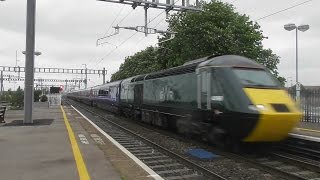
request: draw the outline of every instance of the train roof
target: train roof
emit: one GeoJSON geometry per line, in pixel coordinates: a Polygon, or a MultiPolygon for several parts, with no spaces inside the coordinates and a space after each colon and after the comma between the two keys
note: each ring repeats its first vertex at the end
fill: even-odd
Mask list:
{"type": "Polygon", "coordinates": [[[104,84],[93,87],[91,88],[94,89],[101,89],[107,87],[114,86],[118,86],[122,81],[123,80],[119,80],[117,81],[111,82],[104,84]]]}
{"type": "Polygon", "coordinates": [[[209,60],[204,61],[199,63],[198,68],[206,67],[208,66],[219,67],[223,66],[224,67],[237,67],[256,68],[262,69],[266,68],[262,65],[248,58],[242,56],[234,55],[223,55],[225,56],[220,56],[208,59],[209,60]]]}
{"type": "MultiPolygon", "coordinates": [[[[220,55],[222,56],[213,55],[186,62],[181,66],[171,68],[152,73],[134,76],[121,80],[93,87],[92,89],[98,89],[114,85],[119,85],[122,81],[123,83],[132,82],[136,82],[145,80],[149,79],[153,79],[166,76],[182,74],[194,72],[196,68],[206,67],[210,66],[217,67],[240,67],[255,68],[264,69],[265,67],[254,61],[248,58],[242,56],[234,55],[220,55]]],[[[82,91],[84,90],[79,90],[82,91]]]]}
{"type": "Polygon", "coordinates": [[[141,75],[136,76],[131,78],[130,82],[144,81],[142,80],[152,79],[173,75],[183,74],[187,73],[194,72],[196,68],[198,68],[210,66],[221,67],[221,66],[226,67],[238,67],[257,68],[261,69],[265,68],[264,66],[248,58],[242,56],[234,55],[220,55],[222,56],[212,55],[214,56],[209,56],[202,58],[186,62],[186,63],[181,66],[176,67],[159,71],[157,72],[141,75]]]}

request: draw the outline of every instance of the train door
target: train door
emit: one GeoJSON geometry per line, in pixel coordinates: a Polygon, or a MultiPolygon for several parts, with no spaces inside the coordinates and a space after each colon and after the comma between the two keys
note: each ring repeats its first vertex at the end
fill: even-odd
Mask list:
{"type": "Polygon", "coordinates": [[[134,104],[140,106],[142,104],[143,100],[143,84],[136,84],[134,87],[134,104]]]}
{"type": "Polygon", "coordinates": [[[197,100],[198,108],[201,109],[211,109],[211,103],[210,99],[211,95],[211,69],[201,69],[197,70],[197,100]]]}

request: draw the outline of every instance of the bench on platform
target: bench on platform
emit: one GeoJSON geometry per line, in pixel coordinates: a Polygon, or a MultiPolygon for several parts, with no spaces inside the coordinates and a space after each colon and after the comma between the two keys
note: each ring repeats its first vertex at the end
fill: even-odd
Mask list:
{"type": "Polygon", "coordinates": [[[6,106],[0,106],[0,123],[5,123],[4,117],[5,117],[6,106]]]}

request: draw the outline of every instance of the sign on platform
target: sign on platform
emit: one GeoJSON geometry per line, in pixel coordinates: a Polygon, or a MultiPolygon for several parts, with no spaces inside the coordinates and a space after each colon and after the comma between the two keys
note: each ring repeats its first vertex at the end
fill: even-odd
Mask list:
{"type": "Polygon", "coordinates": [[[50,94],[46,97],[48,97],[49,107],[60,106],[61,104],[61,95],[59,94],[50,94]]]}

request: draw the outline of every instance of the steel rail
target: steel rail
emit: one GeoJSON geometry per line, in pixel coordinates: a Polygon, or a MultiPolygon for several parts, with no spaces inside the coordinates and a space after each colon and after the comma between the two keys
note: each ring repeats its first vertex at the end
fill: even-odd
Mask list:
{"type": "Polygon", "coordinates": [[[287,156],[283,154],[275,153],[271,153],[271,155],[276,156],[278,158],[282,159],[287,162],[298,166],[302,166],[306,169],[319,173],[320,173],[320,166],[318,165],[313,164],[299,159],[296,159],[292,157],[287,156]]]}

